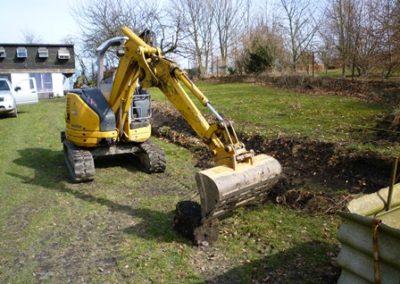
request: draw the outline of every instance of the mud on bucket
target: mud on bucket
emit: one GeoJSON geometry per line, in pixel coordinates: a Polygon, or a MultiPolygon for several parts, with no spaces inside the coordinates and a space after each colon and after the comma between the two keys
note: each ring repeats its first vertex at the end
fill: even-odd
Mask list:
{"type": "Polygon", "coordinates": [[[268,194],[268,190],[274,186],[279,180],[282,169],[280,163],[274,158],[265,154],[261,154],[253,157],[253,164],[238,164],[235,170],[226,166],[219,166],[204,170],[196,174],[196,179],[201,201],[201,214],[203,218],[210,219],[219,217],[240,206],[260,201],[268,194]]]}

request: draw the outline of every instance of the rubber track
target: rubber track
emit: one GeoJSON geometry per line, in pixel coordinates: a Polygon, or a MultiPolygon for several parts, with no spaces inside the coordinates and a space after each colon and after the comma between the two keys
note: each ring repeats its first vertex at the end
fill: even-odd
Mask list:
{"type": "Polygon", "coordinates": [[[91,153],[87,150],[77,149],[68,142],[64,140],[64,155],[67,166],[71,177],[74,182],[82,182],[93,181],[95,174],[95,170],[94,161],[91,153]]]}
{"type": "Polygon", "coordinates": [[[164,151],[148,141],[146,141],[140,145],[140,149],[141,148],[143,152],[138,154],[139,157],[141,161],[145,171],[148,173],[160,173],[165,171],[166,167],[166,161],[164,151]],[[146,155],[148,158],[148,163],[143,163],[144,157],[140,155],[146,155]]]}

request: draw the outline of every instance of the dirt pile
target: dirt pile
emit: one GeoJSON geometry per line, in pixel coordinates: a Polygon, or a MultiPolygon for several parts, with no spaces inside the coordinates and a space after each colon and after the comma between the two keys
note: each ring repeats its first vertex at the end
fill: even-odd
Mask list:
{"type": "Polygon", "coordinates": [[[307,178],[312,179],[329,187],[345,189],[352,193],[371,192],[387,185],[389,179],[390,165],[390,161],[371,152],[365,153],[352,153],[345,149],[339,144],[316,141],[312,141],[305,139],[293,139],[284,137],[270,140],[257,135],[255,136],[241,138],[249,148],[255,149],[258,152],[264,152],[276,157],[287,170],[286,173],[289,177],[296,178],[307,178]]]}
{"type": "Polygon", "coordinates": [[[159,137],[186,148],[190,149],[197,162],[196,167],[203,169],[210,167],[214,165],[211,154],[205,144],[198,138],[193,130],[176,110],[168,104],[156,102],[152,102],[153,109],[152,116],[152,133],[159,137]]]}
{"type": "MultiPolygon", "coordinates": [[[[311,141],[306,139],[282,137],[270,140],[258,135],[247,135],[239,134],[241,140],[246,144],[247,148],[253,149],[258,153],[266,153],[273,156],[279,160],[283,167],[283,180],[268,194],[268,199],[274,202],[297,209],[312,212],[334,213],[339,210],[343,210],[353,194],[373,192],[387,185],[388,183],[391,164],[389,160],[380,157],[373,153],[351,153],[339,144],[316,141],[311,141]]],[[[155,102],[153,114],[153,133],[157,136],[187,148],[191,150],[199,168],[207,168],[214,165],[212,157],[206,146],[195,134],[179,114],[170,106],[164,103],[155,102]]]]}
{"type": "Polygon", "coordinates": [[[193,201],[185,200],[177,203],[175,213],[173,224],[173,228],[179,233],[186,238],[192,241],[193,244],[198,245],[207,246],[212,244],[216,242],[218,238],[218,222],[214,220],[209,220],[203,223],[201,221],[202,217],[201,212],[201,205],[198,203],[193,201]]]}

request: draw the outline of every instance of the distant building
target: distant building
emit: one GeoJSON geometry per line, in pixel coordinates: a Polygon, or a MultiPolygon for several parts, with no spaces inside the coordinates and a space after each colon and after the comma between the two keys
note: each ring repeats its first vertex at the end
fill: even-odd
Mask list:
{"type": "Polygon", "coordinates": [[[29,78],[35,78],[38,92],[40,98],[46,98],[52,96],[62,96],[64,92],[64,84],[65,78],[73,75],[75,71],[75,61],[74,46],[70,44],[0,44],[0,77],[9,79],[14,86],[23,86],[27,84],[31,84],[29,78]]]}

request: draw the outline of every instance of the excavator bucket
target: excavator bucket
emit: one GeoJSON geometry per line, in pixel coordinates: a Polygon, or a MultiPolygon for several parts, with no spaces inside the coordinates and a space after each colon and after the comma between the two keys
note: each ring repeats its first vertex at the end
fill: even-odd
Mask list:
{"type": "Polygon", "coordinates": [[[235,169],[225,166],[218,166],[198,172],[196,175],[196,180],[200,195],[201,202],[202,218],[208,220],[219,217],[232,210],[237,207],[261,200],[267,194],[269,189],[275,185],[279,179],[282,169],[280,163],[272,157],[261,153],[260,155],[254,156],[252,164],[244,163],[239,163],[235,169]]]}

